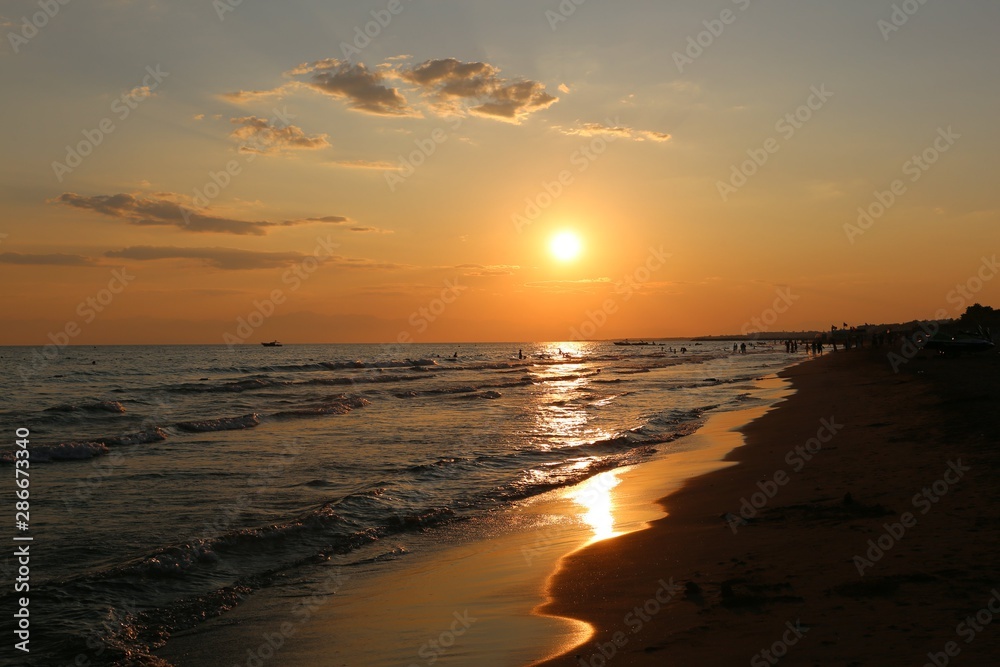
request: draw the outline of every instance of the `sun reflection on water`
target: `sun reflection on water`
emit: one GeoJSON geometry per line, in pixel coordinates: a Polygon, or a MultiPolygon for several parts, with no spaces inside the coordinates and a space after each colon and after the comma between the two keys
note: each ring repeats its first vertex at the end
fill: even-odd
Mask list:
{"type": "Polygon", "coordinates": [[[600,541],[616,536],[619,532],[615,531],[614,504],[611,491],[621,483],[616,471],[609,471],[597,475],[584,482],[574,489],[568,496],[585,510],[580,516],[581,520],[590,526],[594,534],[590,542],[600,541]]]}

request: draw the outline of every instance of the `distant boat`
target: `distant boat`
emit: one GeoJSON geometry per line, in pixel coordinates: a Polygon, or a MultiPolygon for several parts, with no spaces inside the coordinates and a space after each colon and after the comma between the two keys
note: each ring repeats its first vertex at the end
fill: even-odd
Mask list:
{"type": "Polygon", "coordinates": [[[282,345],[279,341],[275,340],[274,340],[270,342],[262,342],[261,345],[265,347],[282,347],[282,345]]]}
{"type": "Polygon", "coordinates": [[[656,344],[651,342],[645,341],[631,341],[627,340],[621,341],[615,341],[613,344],[616,346],[649,346],[656,344]]]}

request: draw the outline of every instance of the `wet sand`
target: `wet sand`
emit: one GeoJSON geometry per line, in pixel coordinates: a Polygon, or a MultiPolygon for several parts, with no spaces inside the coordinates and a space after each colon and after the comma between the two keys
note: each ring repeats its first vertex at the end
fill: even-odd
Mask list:
{"type": "Polygon", "coordinates": [[[990,607],[1000,613],[1000,494],[998,449],[1000,356],[914,359],[895,374],[887,362],[885,349],[834,353],[786,371],[797,393],[742,429],[748,443],[726,457],[733,464],[697,478],[660,501],[668,514],[645,530],[594,543],[565,557],[547,585],[551,599],[539,612],[582,620],[596,628],[592,637],[544,666],[583,665],[852,665],[997,664],[1000,659],[1000,619],[990,607]],[[747,523],[722,516],[742,512],[747,523]]]}
{"type": "MultiPolygon", "coordinates": [[[[364,575],[331,561],[329,570],[343,579],[334,595],[322,599],[308,619],[300,623],[279,600],[269,609],[260,609],[251,601],[228,616],[227,623],[240,624],[242,619],[253,619],[252,627],[278,627],[283,620],[294,622],[294,633],[265,663],[271,665],[363,665],[370,667],[397,665],[464,665],[516,667],[557,655],[589,638],[593,628],[580,620],[540,616],[536,610],[544,595],[547,580],[565,555],[603,538],[644,529],[665,514],[656,501],[663,494],[680,488],[693,477],[733,465],[722,458],[744,440],[735,429],[767,411],[766,407],[713,414],[698,432],[672,443],[668,454],[637,466],[605,472],[577,486],[536,497],[497,518],[496,530],[464,541],[441,537],[442,546],[404,557],[391,571],[364,575]]],[[[205,664],[205,636],[200,632],[174,638],[163,655],[181,665],[205,664]]],[[[229,642],[216,642],[214,655],[219,664],[247,664],[246,649],[262,643],[259,636],[237,636],[229,642]]],[[[789,392],[787,382],[774,379],[760,382],[754,394],[772,403],[789,392]]]]}

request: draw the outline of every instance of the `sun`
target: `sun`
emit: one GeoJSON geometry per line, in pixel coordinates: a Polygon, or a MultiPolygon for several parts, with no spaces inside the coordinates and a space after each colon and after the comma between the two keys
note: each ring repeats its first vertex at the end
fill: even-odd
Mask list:
{"type": "Polygon", "coordinates": [[[558,260],[562,262],[566,262],[574,260],[581,254],[583,247],[582,243],[578,235],[570,231],[564,231],[555,235],[550,242],[550,250],[553,256],[558,260]]]}

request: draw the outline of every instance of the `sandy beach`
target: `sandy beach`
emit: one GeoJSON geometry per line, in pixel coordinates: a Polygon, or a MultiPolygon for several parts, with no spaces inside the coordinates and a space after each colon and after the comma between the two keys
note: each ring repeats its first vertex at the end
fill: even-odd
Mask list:
{"type": "Polygon", "coordinates": [[[1000,629],[989,625],[1000,608],[1000,575],[995,559],[1000,539],[996,474],[1000,459],[994,448],[997,357],[914,359],[894,374],[886,360],[887,351],[865,350],[832,354],[785,371],[797,393],[742,429],[747,442],[726,457],[735,464],[697,478],[660,501],[668,515],[644,530],[593,544],[564,558],[548,585],[550,600],[540,612],[583,620],[596,628],[589,642],[543,665],[729,665],[744,664],[859,665],[990,664],[1000,645],[1000,629]]]}

